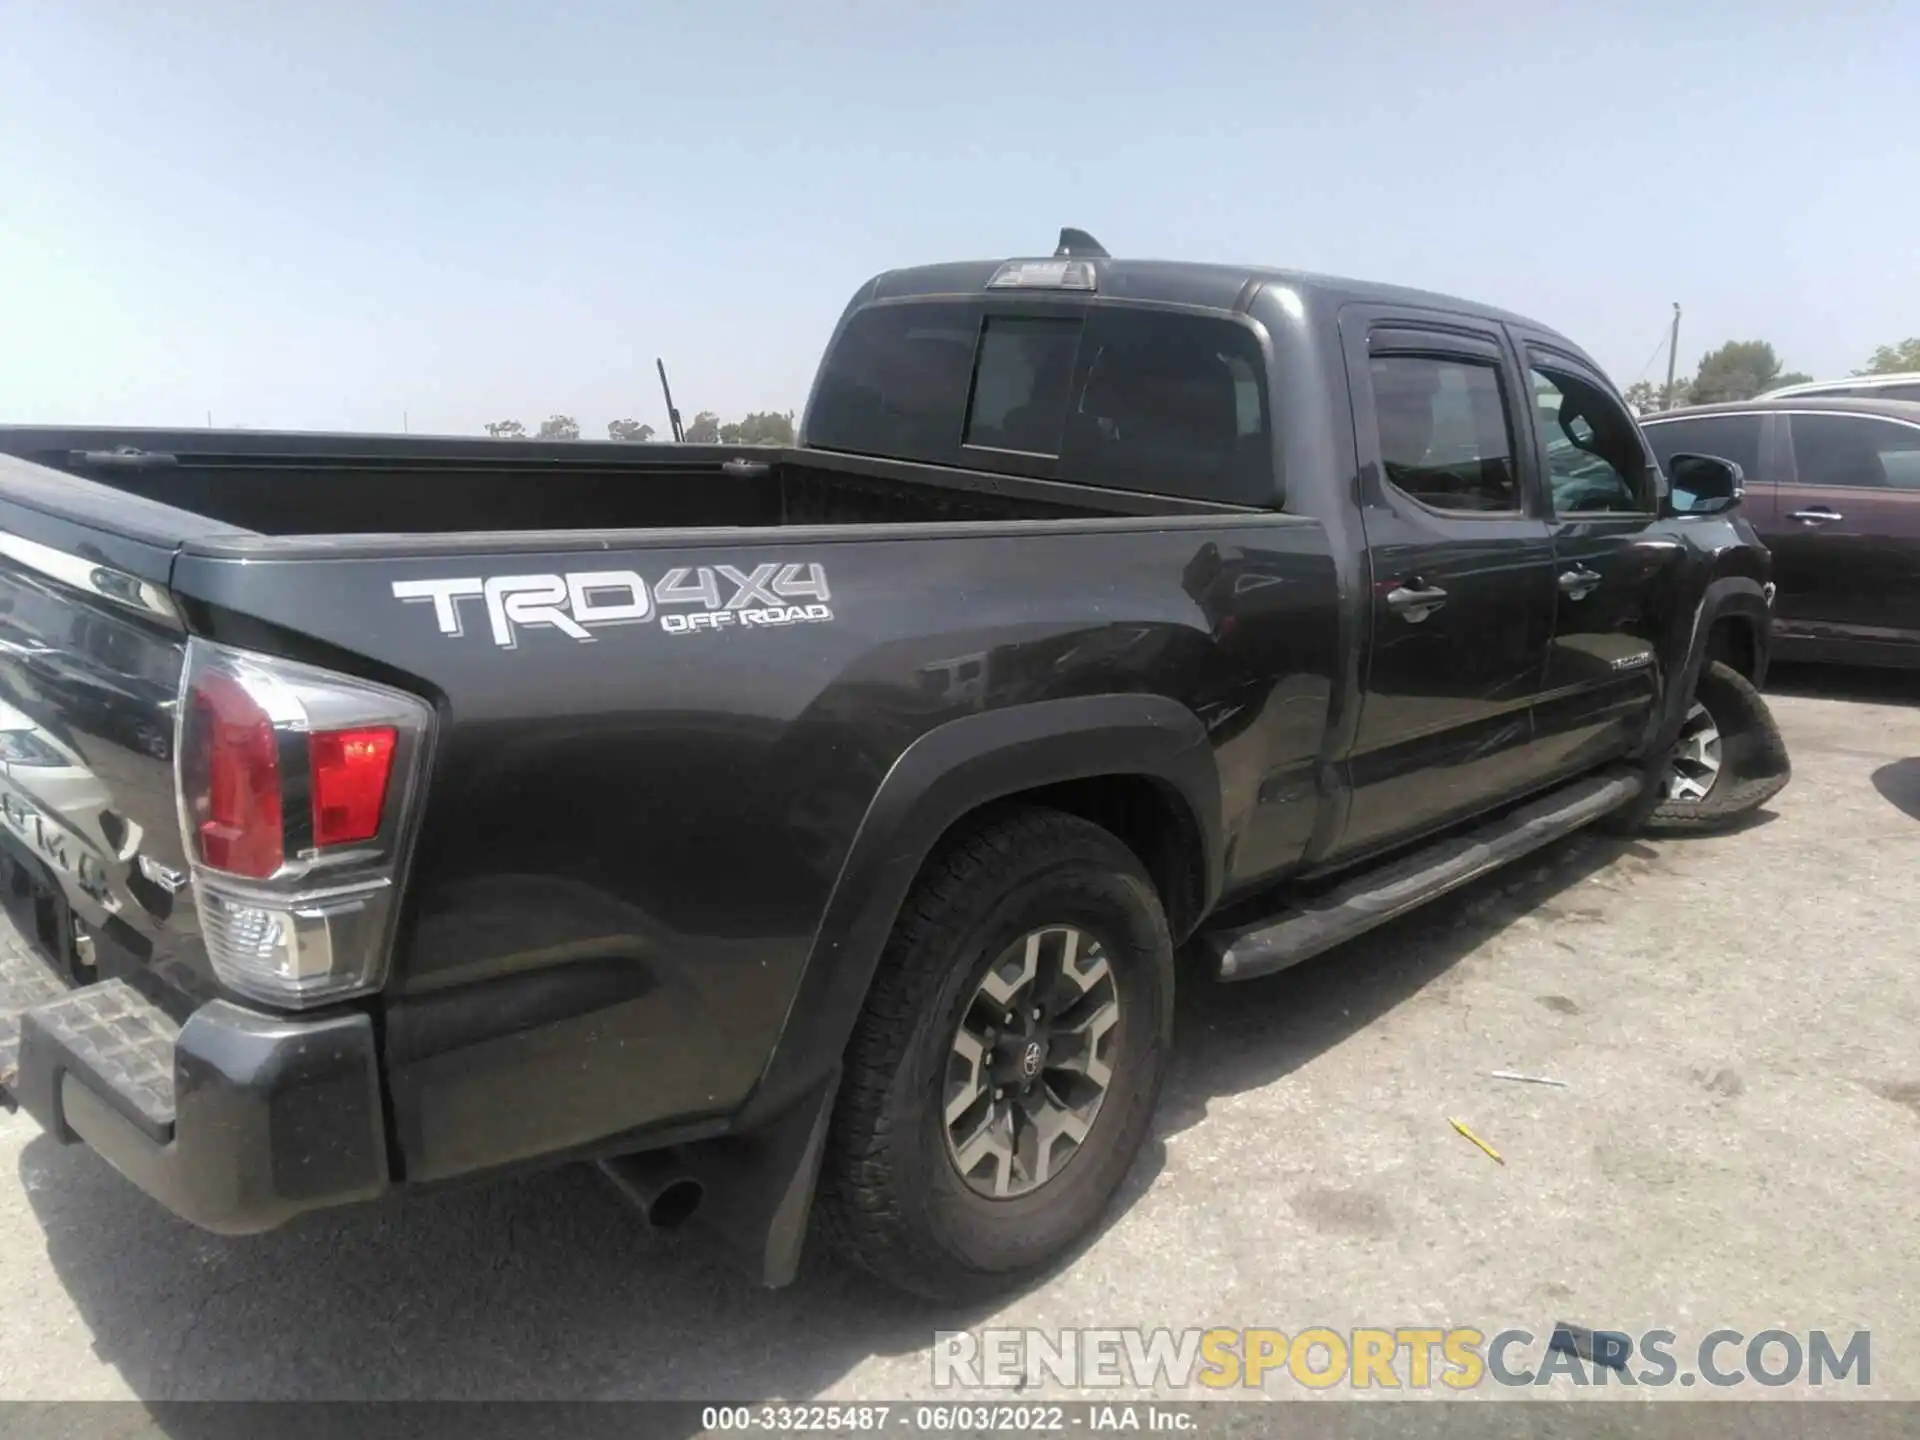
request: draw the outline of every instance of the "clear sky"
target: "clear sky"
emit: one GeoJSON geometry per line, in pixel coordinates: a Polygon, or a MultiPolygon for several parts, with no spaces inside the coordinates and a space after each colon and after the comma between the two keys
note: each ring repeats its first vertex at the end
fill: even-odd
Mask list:
{"type": "Polygon", "coordinates": [[[1345,4],[778,0],[481,2],[0,0],[0,421],[281,427],[476,432],[486,420],[572,413],[591,436],[624,415],[665,427],[651,361],[665,355],[682,413],[800,407],[820,345],[849,293],[873,271],[926,260],[1048,252],[1063,223],[1090,229],[1115,254],[1289,265],[1452,291],[1519,310],[1571,333],[1625,385],[1642,376],[1680,300],[1682,371],[1727,338],[1772,339],[1790,369],[1839,375],[1920,326],[1920,3],[1677,0],[1645,5],[1509,0],[1345,4]]]}

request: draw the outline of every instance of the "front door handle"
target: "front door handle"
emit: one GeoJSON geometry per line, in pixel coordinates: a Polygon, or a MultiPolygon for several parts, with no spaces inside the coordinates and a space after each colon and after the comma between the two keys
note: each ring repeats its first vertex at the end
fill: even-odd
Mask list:
{"type": "Polygon", "coordinates": [[[1419,623],[1445,604],[1448,592],[1440,588],[1411,588],[1397,586],[1386,595],[1388,607],[1411,623],[1419,623]]]}
{"type": "Polygon", "coordinates": [[[1844,519],[1843,515],[1826,507],[1817,507],[1791,513],[1791,519],[1808,524],[1819,524],[1832,521],[1839,521],[1844,519]]]}
{"type": "Polygon", "coordinates": [[[1558,578],[1559,588],[1573,600],[1577,601],[1583,598],[1599,585],[1603,577],[1598,573],[1581,567],[1562,573],[1558,578]]]}

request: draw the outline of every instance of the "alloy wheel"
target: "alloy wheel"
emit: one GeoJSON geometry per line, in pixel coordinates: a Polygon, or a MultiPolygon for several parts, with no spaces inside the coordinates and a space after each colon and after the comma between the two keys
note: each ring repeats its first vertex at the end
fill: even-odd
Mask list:
{"type": "Polygon", "coordinates": [[[994,1200],[1017,1198],[1049,1183],[1069,1164],[1087,1137],[1112,1085],[1112,1049],[1121,1003],[1109,962],[1098,940],[1072,925],[1032,930],[1001,952],[977,985],[952,1040],[944,1083],[943,1120],[949,1158],[968,1187],[994,1200]]]}
{"type": "Polygon", "coordinates": [[[1717,782],[1721,766],[1721,732],[1705,704],[1695,701],[1688,712],[1679,739],[1669,757],[1661,782],[1663,798],[1670,802],[1696,803],[1706,800],[1717,782]]]}

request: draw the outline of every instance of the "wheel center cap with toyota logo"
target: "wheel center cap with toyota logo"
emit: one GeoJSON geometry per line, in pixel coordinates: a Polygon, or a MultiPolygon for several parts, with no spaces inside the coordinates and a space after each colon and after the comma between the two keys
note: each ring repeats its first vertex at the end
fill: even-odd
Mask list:
{"type": "Polygon", "coordinates": [[[1023,1050],[1020,1059],[1021,1075],[1030,1080],[1038,1076],[1043,1065],[1044,1051],[1040,1041],[1030,1041],[1023,1050]]]}

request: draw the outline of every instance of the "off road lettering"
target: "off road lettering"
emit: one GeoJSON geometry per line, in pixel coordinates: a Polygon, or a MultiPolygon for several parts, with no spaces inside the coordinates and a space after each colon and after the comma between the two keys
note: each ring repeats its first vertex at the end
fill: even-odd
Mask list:
{"type": "Polygon", "coordinates": [[[469,614],[484,614],[491,642],[502,649],[517,649],[523,632],[548,628],[582,644],[595,641],[597,629],[657,621],[662,632],[675,635],[710,633],[733,628],[778,628],[833,620],[830,588],[822,565],[814,562],[765,562],[746,568],[725,564],[667,569],[653,584],[634,570],[613,570],[394,581],[391,592],[400,601],[431,605],[439,633],[456,638],[465,635],[469,614]]]}

